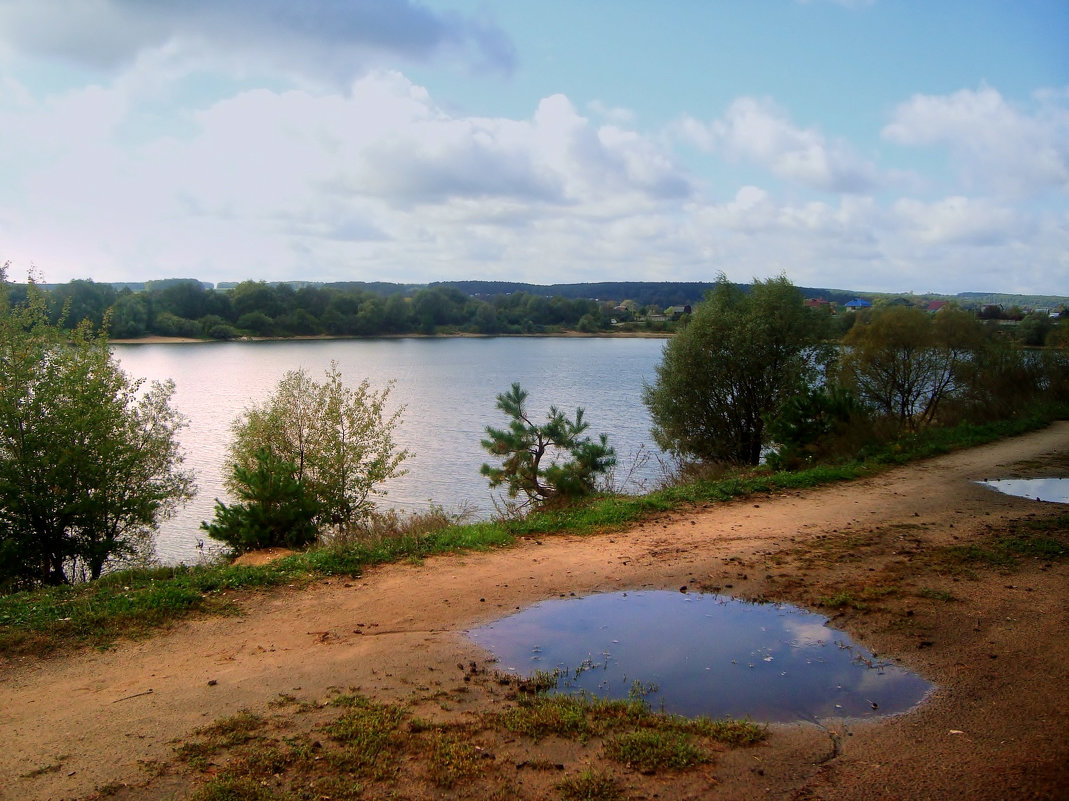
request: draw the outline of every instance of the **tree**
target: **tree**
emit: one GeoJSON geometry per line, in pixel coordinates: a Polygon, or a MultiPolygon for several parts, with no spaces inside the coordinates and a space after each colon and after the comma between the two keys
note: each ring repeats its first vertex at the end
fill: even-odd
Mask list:
{"type": "MultiPolygon", "coordinates": [[[[346,387],[335,362],[331,364],[322,383],[314,381],[303,368],[286,373],[269,399],[251,407],[233,424],[234,436],[229,455],[230,464],[252,474],[259,468],[258,452],[266,449],[275,459],[274,465],[291,464],[293,477],[318,507],[317,525],[347,525],[367,517],[374,509],[373,496],[386,494],[379,486],[387,480],[405,474],[400,465],[410,453],[397,447],[393,435],[401,419],[403,407],[387,416],[386,407],[391,385],[374,392],[366,378],[355,388],[346,387]]],[[[227,483],[228,490],[239,496],[244,487],[233,475],[227,483]]]]}
{"type": "Polygon", "coordinates": [[[804,306],[802,295],[784,276],[754,283],[747,294],[721,275],[703,302],[696,306],[688,323],[666,344],[654,383],[645,387],[644,400],[653,420],[652,437],[661,447],[680,456],[711,462],[757,465],[766,439],[766,421],[776,416],[787,399],[805,390],[813,381],[816,368],[813,348],[818,336],[818,318],[804,306]]]}
{"type": "Polygon", "coordinates": [[[845,383],[854,389],[860,399],[901,428],[913,430],[933,422],[943,402],[961,390],[961,370],[982,345],[983,328],[974,317],[959,309],[944,309],[934,316],[914,307],[892,306],[874,312],[869,323],[856,324],[844,339],[843,375],[845,383]]]}
{"type": "Polygon", "coordinates": [[[170,405],[174,383],[156,383],[147,388],[126,376],[114,361],[103,332],[95,334],[87,321],[68,332],[48,321],[45,300],[31,280],[27,304],[11,306],[3,290],[4,269],[0,268],[0,557],[0,583],[16,586],[69,583],[82,575],[97,579],[107,565],[151,553],[155,527],[193,494],[192,474],[181,469],[182,458],[176,436],[184,421],[170,405]]]}
{"type": "Polygon", "coordinates": [[[231,546],[237,553],[275,546],[299,548],[315,541],[318,531],[315,521],[320,507],[295,477],[296,466],[282,460],[267,449],[261,448],[255,454],[255,469],[249,469],[237,464],[232,465],[231,483],[235,486],[241,502],[229,506],[216,499],[214,522],[203,522],[201,526],[210,536],[231,546]]]}
{"type": "Polygon", "coordinates": [[[550,407],[545,424],[539,425],[531,420],[526,408],[527,393],[515,382],[510,391],[497,396],[497,407],[511,419],[508,429],[485,428],[488,438],[480,442],[491,455],[503,457],[502,467],[482,464],[481,474],[488,477],[491,489],[506,484],[509,498],[516,498],[521,491],[533,503],[544,503],[556,498],[573,498],[593,492],[596,477],[607,472],[615,463],[615,452],[607,443],[607,435],[601,434],[597,442],[581,435],[589,428],[582,408],[577,408],[574,420],[570,420],[554,406],[550,407]],[[548,466],[542,462],[548,457],[548,466]]]}

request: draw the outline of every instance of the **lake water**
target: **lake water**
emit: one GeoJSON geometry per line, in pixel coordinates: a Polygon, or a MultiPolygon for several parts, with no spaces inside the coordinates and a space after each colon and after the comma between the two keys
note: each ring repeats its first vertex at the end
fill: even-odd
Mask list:
{"type": "MultiPolygon", "coordinates": [[[[517,338],[501,337],[115,345],[114,352],[123,369],[133,377],[175,380],[174,406],[190,420],[180,437],[188,466],[195,470],[198,497],[164,525],[157,539],[157,553],[164,563],[194,562],[202,555],[197,543],[212,544],[199,529],[200,521],[212,518],[215,498],[229,500],[223,488],[224,458],[232,423],[248,405],[268,397],[285,371],[303,367],[317,380],[333,360],[352,385],[367,377],[376,389],[393,380],[392,404],[406,406],[396,440],[414,454],[405,464],[409,474],[386,485],[389,494],[380,505],[406,510],[426,509],[432,501],[450,510],[473,505],[482,517],[494,513],[493,497],[478,468],[490,458],[480,445],[487,425],[502,426],[507,420],[496,407],[496,396],[518,381],[529,393],[529,409],[542,419],[552,404],[573,416],[576,406],[583,406],[592,436],[605,432],[618,455],[620,479],[641,450],[658,453],[649,436],[650,420],[642,401],[643,382],[653,382],[664,340],[637,338],[517,338]]],[[[658,480],[661,471],[656,459],[650,459],[635,477],[648,486],[658,480]]],[[[633,481],[624,491],[644,489],[633,481]]]]}
{"type": "Polygon", "coordinates": [[[530,676],[537,671],[558,672],[557,691],[621,699],[639,692],[652,708],[689,716],[748,718],[763,722],[817,721],[832,718],[869,718],[905,712],[922,701],[934,686],[928,681],[854,643],[846,633],[830,627],[824,617],[790,605],[750,603],[721,595],[655,591],[630,591],[546,601],[469,632],[470,637],[497,657],[499,669],[530,676]]]}

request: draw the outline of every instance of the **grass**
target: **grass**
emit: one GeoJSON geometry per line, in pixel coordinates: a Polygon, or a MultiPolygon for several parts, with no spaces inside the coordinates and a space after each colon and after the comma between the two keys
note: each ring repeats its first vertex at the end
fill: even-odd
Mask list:
{"type": "Polygon", "coordinates": [[[189,797],[189,801],[280,801],[283,797],[275,793],[255,780],[245,777],[237,777],[226,775],[208,780],[189,797]]]}
{"type": "Polygon", "coordinates": [[[244,710],[234,716],[221,719],[210,726],[198,729],[194,733],[197,739],[180,746],[175,750],[180,760],[199,766],[206,765],[209,758],[223,751],[256,739],[266,724],[266,719],[244,710]]]}
{"type": "Polygon", "coordinates": [[[593,770],[588,768],[575,776],[564,779],[556,786],[562,801],[622,801],[625,797],[624,793],[618,782],[609,774],[593,770]]]}
{"type": "Polygon", "coordinates": [[[1069,557],[1069,515],[1061,515],[1055,519],[1019,521],[1008,531],[965,545],[948,546],[937,550],[934,556],[935,563],[950,572],[975,566],[982,566],[1009,570],[1017,567],[1022,560],[1029,559],[1044,561],[1054,561],[1069,557]]]}
{"type": "Polygon", "coordinates": [[[655,773],[661,770],[679,770],[710,762],[713,756],[693,742],[692,738],[682,732],[642,729],[617,735],[607,740],[604,747],[609,758],[644,773],[655,773]]]}
{"type": "MultiPolygon", "coordinates": [[[[165,775],[173,788],[176,777],[189,786],[187,793],[172,791],[170,797],[192,801],[302,801],[306,799],[422,798],[541,799],[612,801],[626,797],[622,777],[682,772],[711,762],[724,747],[745,747],[765,740],[769,731],[748,721],[690,718],[653,712],[639,700],[606,701],[585,696],[524,695],[517,692],[504,710],[492,707],[429,721],[409,713],[420,696],[384,704],[355,693],[336,696],[329,705],[287,704],[284,710],[270,703],[271,719],[244,711],[197,730],[188,742],[175,744],[176,770],[154,769],[149,780],[165,775]],[[582,771],[559,760],[582,760],[582,771]],[[555,771],[568,773],[554,784],[555,771]],[[521,770],[530,778],[516,781],[521,770]]],[[[504,676],[486,672],[474,685],[494,699],[504,676]]],[[[635,790],[635,778],[627,779],[628,792],[635,790]]]]}
{"type": "MultiPolygon", "coordinates": [[[[0,655],[43,654],[58,648],[86,646],[106,647],[121,637],[141,637],[191,615],[236,613],[239,594],[281,586],[301,586],[331,576],[355,577],[371,566],[398,561],[418,561],[435,554],[506,547],[523,537],[547,536],[558,533],[589,534],[620,530],[648,516],[685,506],[763,495],[846,481],[877,472],[889,465],[988,442],[1041,427],[1058,415],[1052,413],[996,423],[927,430],[907,437],[862,461],[777,472],[762,468],[739,470],[717,478],[702,479],[639,496],[601,495],[570,507],[540,511],[519,519],[485,521],[466,524],[452,523],[442,514],[432,514],[433,521],[386,520],[387,525],[365,532],[365,538],[324,545],[262,566],[205,565],[119,571],[89,583],[0,595],[0,655]]],[[[1003,552],[959,554],[957,559],[1008,564],[1022,546],[1010,544],[1003,552]]],[[[1029,547],[1058,555],[1060,544],[1031,542],[1029,547]]]]}
{"type": "Polygon", "coordinates": [[[575,695],[541,694],[520,699],[518,704],[499,714],[496,721],[507,730],[537,740],[550,736],[584,742],[591,738],[603,736],[622,727],[674,735],[692,735],[732,746],[753,745],[767,738],[767,728],[749,721],[735,720],[715,720],[704,717],[691,718],[652,712],[644,701],[638,699],[616,700],[599,698],[584,693],[575,695]]]}
{"type": "Polygon", "coordinates": [[[428,760],[427,773],[432,782],[439,787],[449,789],[462,782],[469,781],[481,775],[486,767],[485,752],[477,746],[451,733],[437,731],[433,733],[428,760]]]}

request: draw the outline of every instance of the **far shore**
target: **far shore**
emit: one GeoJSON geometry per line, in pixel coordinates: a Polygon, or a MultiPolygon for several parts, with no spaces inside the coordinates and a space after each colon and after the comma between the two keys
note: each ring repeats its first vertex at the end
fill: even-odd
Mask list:
{"type": "Polygon", "coordinates": [[[436,334],[429,335],[416,333],[394,334],[380,334],[363,336],[351,335],[299,335],[284,337],[262,337],[250,336],[227,340],[222,340],[152,335],[138,338],[110,338],[108,343],[116,345],[160,344],[195,344],[233,342],[342,341],[348,340],[456,338],[498,338],[502,337],[521,338],[640,338],[663,339],[672,337],[672,332],[630,331],[587,333],[570,331],[556,333],[494,334],[486,334],[465,332],[436,334]]]}

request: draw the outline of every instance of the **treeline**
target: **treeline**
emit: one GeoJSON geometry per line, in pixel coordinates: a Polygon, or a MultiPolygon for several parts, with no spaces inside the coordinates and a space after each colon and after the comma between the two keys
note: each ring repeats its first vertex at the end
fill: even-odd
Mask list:
{"type": "MultiPolygon", "coordinates": [[[[518,292],[474,298],[455,286],[440,284],[416,288],[391,285],[371,289],[364,285],[308,285],[297,288],[289,284],[246,281],[228,289],[214,289],[194,280],[171,281],[139,291],[86,280],[76,280],[52,287],[45,293],[52,322],[71,328],[86,319],[96,328],[105,327],[112,338],[135,338],[152,335],[230,340],[243,337],[344,336],[462,333],[491,334],[530,334],[572,331],[595,333],[629,326],[663,330],[671,325],[663,320],[646,321],[646,312],[659,314],[663,309],[631,302],[622,308],[617,302],[518,292]]],[[[11,286],[12,302],[25,301],[26,285],[11,286]]]]}
{"type": "Polygon", "coordinates": [[[834,332],[828,316],[805,304],[801,293],[784,277],[755,282],[747,293],[722,278],[666,346],[654,383],[645,387],[644,400],[651,414],[653,438],[661,448],[695,464],[769,465],[787,470],[813,464],[864,459],[893,451],[895,444],[924,432],[1038,415],[1048,419],[1069,413],[1069,323],[1052,327],[1044,351],[1027,351],[998,325],[987,325],[974,314],[948,304],[933,312],[915,306],[886,304],[839,316],[852,324],[845,332],[834,332]]]}
{"type": "MultiPolygon", "coordinates": [[[[340,282],[332,283],[247,281],[215,287],[193,279],[169,279],[127,285],[78,280],[56,285],[42,285],[51,322],[71,330],[84,319],[113,338],[138,338],[152,335],[225,340],[249,337],[426,335],[439,334],[550,334],[568,331],[587,333],[636,330],[673,331],[684,307],[697,306],[717,284],[709,282],[613,282],[542,285],[509,282],[467,281],[413,285],[383,282],[340,282]]],[[[1056,333],[1057,321],[1050,313],[1064,308],[961,304],[990,325],[1001,325],[1005,334],[1028,346],[1042,346],[1056,333]]],[[[805,299],[819,299],[818,309],[836,319],[831,328],[836,339],[846,333],[858,317],[844,307],[853,294],[843,291],[796,288],[805,299]]],[[[929,308],[926,298],[873,297],[873,309],[893,304],[929,308]]],[[[25,301],[28,286],[12,284],[9,289],[13,303],[25,301]]],[[[752,291],[752,285],[736,285],[744,294],[752,291]]]]}

